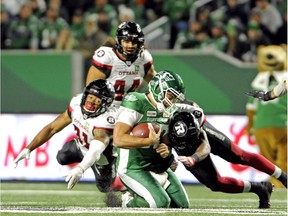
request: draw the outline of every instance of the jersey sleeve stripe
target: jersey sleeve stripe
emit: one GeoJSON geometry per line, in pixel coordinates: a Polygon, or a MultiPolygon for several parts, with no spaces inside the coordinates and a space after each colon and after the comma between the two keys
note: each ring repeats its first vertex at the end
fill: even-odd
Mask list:
{"type": "Polygon", "coordinates": [[[152,60],[148,62],[149,63],[144,64],[144,69],[146,75],[150,69],[152,64],[152,60]]]}
{"type": "Polygon", "coordinates": [[[111,131],[113,131],[114,125],[110,127],[112,127],[113,128],[105,127],[99,127],[95,126],[94,125],[93,130],[97,129],[101,129],[111,131]]]}
{"type": "Polygon", "coordinates": [[[93,58],[92,62],[94,66],[102,72],[108,77],[110,76],[112,68],[112,66],[103,64],[99,62],[94,59],[93,58]]]}

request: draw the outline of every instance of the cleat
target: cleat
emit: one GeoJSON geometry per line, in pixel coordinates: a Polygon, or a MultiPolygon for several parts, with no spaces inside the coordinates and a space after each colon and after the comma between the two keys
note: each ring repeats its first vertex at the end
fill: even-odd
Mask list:
{"type": "Polygon", "coordinates": [[[133,194],[131,194],[128,190],[126,193],[122,194],[122,208],[127,208],[127,204],[134,198],[133,194]]]}
{"type": "Polygon", "coordinates": [[[287,189],[287,173],[286,173],[282,171],[282,172],[279,178],[278,179],[287,189]]]}
{"type": "Polygon", "coordinates": [[[258,184],[258,188],[256,194],[258,195],[259,199],[259,208],[263,209],[266,208],[270,208],[270,197],[273,190],[274,185],[272,183],[268,182],[261,182],[259,183],[258,184]]]}

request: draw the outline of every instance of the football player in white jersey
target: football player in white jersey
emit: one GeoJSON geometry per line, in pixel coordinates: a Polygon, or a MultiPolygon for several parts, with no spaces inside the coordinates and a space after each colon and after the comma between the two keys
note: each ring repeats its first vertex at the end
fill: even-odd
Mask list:
{"type": "Polygon", "coordinates": [[[89,70],[86,79],[86,85],[90,83],[93,80],[101,78],[109,80],[113,84],[115,91],[115,101],[112,103],[119,107],[124,95],[129,92],[132,92],[140,88],[144,88],[156,73],[154,69],[152,57],[148,50],[144,48],[144,35],[139,24],[132,22],[123,22],[118,27],[116,34],[116,39],[107,40],[105,44],[95,51],[92,61],[92,65],[89,70]]]}
{"type": "MultiPolygon", "coordinates": [[[[106,79],[113,84],[115,91],[115,98],[112,105],[117,109],[126,93],[136,91],[143,91],[156,73],[153,64],[153,59],[149,51],[144,46],[145,41],[143,32],[141,29],[140,25],[134,22],[123,22],[118,27],[116,34],[116,38],[109,38],[103,46],[96,50],[92,60],[92,64],[88,72],[86,79],[86,86],[93,80],[101,78],[106,79]]],[[[117,176],[113,188],[123,190],[123,185],[117,176]]]]}
{"type": "Polygon", "coordinates": [[[68,189],[72,189],[82,176],[85,171],[86,170],[91,167],[97,180],[96,185],[101,192],[107,192],[115,177],[115,167],[114,162],[115,158],[113,154],[113,147],[111,143],[112,133],[114,127],[116,114],[114,109],[109,108],[114,99],[115,93],[113,86],[110,82],[104,79],[99,79],[93,81],[85,87],[84,92],[72,98],[68,108],[53,121],[47,125],[40,131],[26,148],[22,150],[14,161],[16,167],[19,161],[25,158],[29,159],[31,152],[46,142],[53,136],[71,123],[73,124],[77,137],[74,139],[65,143],[62,149],[57,152],[57,161],[62,165],[73,164],[71,163],[80,162],[75,168],[70,171],[66,178],[66,182],[68,182],[68,189]]]}

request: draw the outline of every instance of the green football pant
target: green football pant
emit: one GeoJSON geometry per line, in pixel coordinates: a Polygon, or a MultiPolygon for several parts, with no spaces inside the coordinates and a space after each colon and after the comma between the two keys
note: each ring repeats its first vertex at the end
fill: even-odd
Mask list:
{"type": "Polygon", "coordinates": [[[130,201],[127,205],[127,207],[139,207],[162,208],[167,208],[171,207],[178,208],[189,208],[189,200],[187,196],[186,192],[182,184],[175,174],[170,168],[166,171],[168,174],[168,180],[170,184],[165,190],[158,181],[153,177],[149,171],[139,170],[129,170],[124,174],[120,175],[121,180],[126,187],[135,194],[136,194],[135,198],[130,201]]]}

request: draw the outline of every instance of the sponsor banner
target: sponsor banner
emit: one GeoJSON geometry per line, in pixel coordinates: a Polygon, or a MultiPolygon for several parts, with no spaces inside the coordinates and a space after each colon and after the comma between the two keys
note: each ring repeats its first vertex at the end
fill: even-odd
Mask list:
{"type": "MultiPolygon", "coordinates": [[[[65,176],[76,164],[65,166],[61,166],[56,159],[57,151],[61,149],[65,142],[76,137],[71,124],[55,135],[43,145],[32,152],[29,160],[24,159],[19,162],[17,168],[14,168],[14,160],[21,151],[24,148],[29,144],[37,133],[46,125],[55,119],[58,116],[54,114],[2,114],[0,117],[0,140],[1,144],[0,159],[0,166],[1,170],[0,175],[1,180],[22,180],[45,181],[65,181],[65,176]]],[[[207,116],[207,120],[219,130],[224,133],[236,144],[242,148],[252,152],[257,152],[259,151],[255,142],[247,137],[245,132],[246,120],[246,116],[207,116]]],[[[239,165],[230,164],[217,156],[211,155],[219,173],[224,176],[236,177],[240,179],[258,181],[266,180],[268,176],[250,167],[239,165]]],[[[186,171],[183,165],[180,162],[175,174],[184,182],[189,183],[199,183],[190,172],[186,171]]],[[[94,175],[91,169],[88,169],[81,180],[84,181],[95,181],[94,175]]]]}

